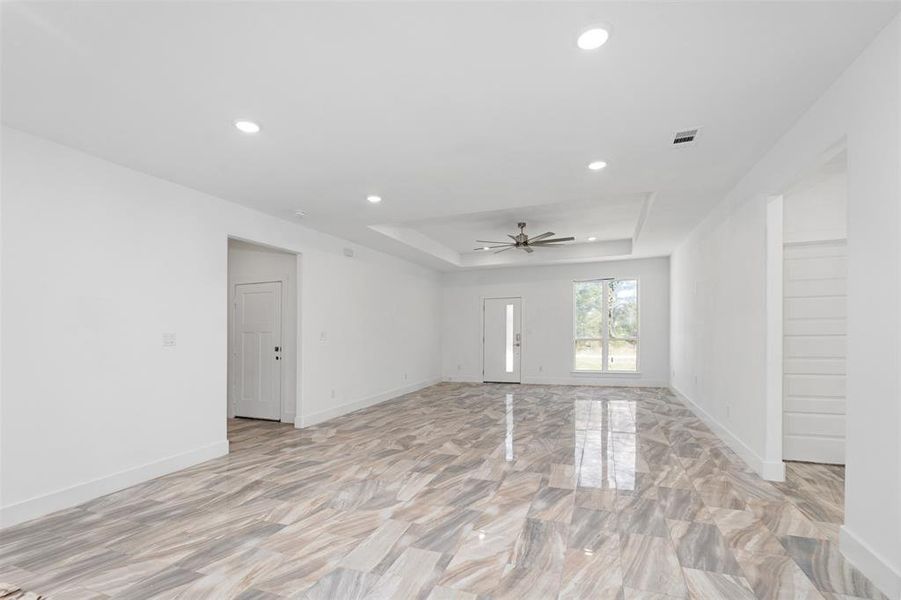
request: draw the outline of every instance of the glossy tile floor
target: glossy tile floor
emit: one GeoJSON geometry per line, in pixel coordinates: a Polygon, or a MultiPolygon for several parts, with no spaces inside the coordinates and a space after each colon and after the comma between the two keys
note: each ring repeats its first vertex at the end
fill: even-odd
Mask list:
{"type": "Polygon", "coordinates": [[[229,422],[232,454],[0,533],[0,581],[55,598],[301,598],[339,600],[361,598],[473,599],[478,598],[764,599],[883,598],[871,584],[842,559],[835,540],[842,515],[842,468],[790,464],[787,484],[772,485],[757,478],[718,438],[664,389],[443,384],[302,431],[280,424],[243,420],[229,422]]]}

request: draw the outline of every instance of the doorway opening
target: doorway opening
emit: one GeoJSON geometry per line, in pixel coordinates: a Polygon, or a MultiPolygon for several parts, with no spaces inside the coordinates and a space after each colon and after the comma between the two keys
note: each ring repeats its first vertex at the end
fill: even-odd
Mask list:
{"type": "Polygon", "coordinates": [[[247,429],[234,419],[253,419],[293,424],[296,419],[298,302],[298,256],[294,253],[231,238],[228,242],[228,359],[227,416],[229,420],[229,431],[247,429]]]}
{"type": "Polygon", "coordinates": [[[521,383],[522,315],[522,299],[518,297],[507,298],[483,298],[483,346],[482,350],[483,366],[483,381],[493,383],[521,383]]]}
{"type": "Polygon", "coordinates": [[[844,517],[846,378],[847,227],[847,152],[842,142],[826,153],[815,168],[769,202],[767,217],[768,255],[767,267],[768,361],[768,447],[773,449],[773,458],[784,462],[784,483],[779,486],[789,497],[793,505],[829,539],[836,542],[844,517]]]}
{"type": "Polygon", "coordinates": [[[845,418],[847,266],[847,168],[846,151],[841,151],[783,194],[783,458],[788,461],[843,465],[845,461],[845,418]]]}

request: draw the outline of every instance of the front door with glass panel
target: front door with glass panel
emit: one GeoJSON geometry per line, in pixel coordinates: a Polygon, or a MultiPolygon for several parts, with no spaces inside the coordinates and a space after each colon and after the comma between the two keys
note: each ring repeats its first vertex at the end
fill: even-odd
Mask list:
{"type": "Polygon", "coordinates": [[[521,298],[490,298],[484,299],[483,342],[483,381],[488,382],[520,383],[521,379],[520,363],[522,338],[521,331],[521,298]]]}

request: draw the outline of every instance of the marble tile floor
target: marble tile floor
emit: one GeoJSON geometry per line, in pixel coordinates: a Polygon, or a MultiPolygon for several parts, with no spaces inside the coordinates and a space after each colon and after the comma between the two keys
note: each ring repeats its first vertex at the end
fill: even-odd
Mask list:
{"type": "Polygon", "coordinates": [[[92,501],[0,532],[0,582],[58,599],[271,599],[350,600],[366,598],[441,600],[583,598],[633,600],[688,598],[709,600],[885,598],[837,550],[837,531],[842,519],[843,469],[792,462],[785,484],[764,482],[665,389],[444,383],[302,430],[276,423],[246,420],[229,421],[230,455],[92,501]]]}

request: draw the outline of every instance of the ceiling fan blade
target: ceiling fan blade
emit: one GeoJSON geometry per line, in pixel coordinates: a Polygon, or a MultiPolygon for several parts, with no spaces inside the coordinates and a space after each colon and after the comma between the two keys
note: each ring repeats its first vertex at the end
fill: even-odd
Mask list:
{"type": "Polygon", "coordinates": [[[515,242],[517,241],[517,240],[516,236],[509,234],[506,235],[515,242]]]}
{"type": "Polygon", "coordinates": [[[541,240],[548,237],[555,235],[554,232],[547,232],[542,234],[532,237],[529,238],[529,243],[530,243],[541,240]]]}
{"type": "Polygon", "coordinates": [[[493,254],[497,254],[514,248],[516,246],[511,244],[511,245],[508,246],[500,250],[493,252],[493,254]]]}
{"type": "Polygon", "coordinates": [[[530,253],[534,252],[533,248],[532,248],[527,245],[524,245],[520,247],[528,253],[530,253]]]}
{"type": "MultiPolygon", "coordinates": [[[[542,245],[551,243],[562,242],[572,241],[576,238],[572,237],[562,237],[564,238],[559,238],[545,239],[535,243],[538,245],[542,245]]],[[[530,245],[532,242],[530,239],[530,245]]]]}
{"type": "Polygon", "coordinates": [[[507,244],[507,242],[501,241],[478,240],[477,240],[474,240],[478,243],[493,244],[507,244]]]}
{"type": "Polygon", "coordinates": [[[475,251],[483,251],[487,249],[491,249],[502,248],[511,247],[514,245],[512,244],[502,244],[500,245],[491,246],[485,247],[479,247],[472,249],[475,251]]]}

